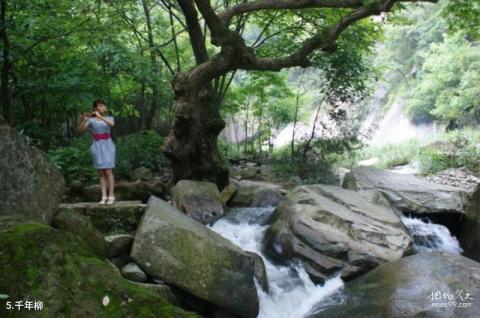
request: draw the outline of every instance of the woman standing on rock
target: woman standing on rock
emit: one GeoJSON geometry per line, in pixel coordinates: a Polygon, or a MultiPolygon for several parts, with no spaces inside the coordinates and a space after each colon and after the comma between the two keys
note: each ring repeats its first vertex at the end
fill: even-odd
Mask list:
{"type": "Polygon", "coordinates": [[[111,137],[111,129],[114,125],[114,120],[113,116],[105,116],[107,112],[107,108],[104,101],[102,99],[98,99],[93,102],[92,113],[83,114],[78,130],[84,133],[89,127],[93,134],[93,142],[90,148],[95,168],[97,169],[99,173],[102,198],[99,204],[113,205],[115,199],[114,194],[114,177],[112,169],[115,167],[115,159],[116,149],[111,137]]]}

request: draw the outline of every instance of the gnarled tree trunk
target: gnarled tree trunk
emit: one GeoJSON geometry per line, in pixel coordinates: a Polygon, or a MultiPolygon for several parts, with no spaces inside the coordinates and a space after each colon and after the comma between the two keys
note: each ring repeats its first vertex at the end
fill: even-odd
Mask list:
{"type": "Polygon", "coordinates": [[[228,171],[217,148],[217,137],[225,126],[225,122],[221,117],[217,106],[214,100],[213,92],[210,84],[205,85],[198,89],[191,86],[186,73],[178,73],[172,82],[175,95],[175,114],[171,131],[165,142],[164,153],[171,162],[175,180],[186,179],[203,180],[213,182],[221,189],[228,184],[228,171]]]}

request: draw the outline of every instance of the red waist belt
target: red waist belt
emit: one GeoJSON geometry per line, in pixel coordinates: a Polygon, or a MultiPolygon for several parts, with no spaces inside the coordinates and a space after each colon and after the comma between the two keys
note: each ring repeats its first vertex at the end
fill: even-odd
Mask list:
{"type": "Polygon", "coordinates": [[[93,133],[93,138],[95,141],[104,139],[108,139],[112,137],[111,136],[109,133],[93,133]]]}

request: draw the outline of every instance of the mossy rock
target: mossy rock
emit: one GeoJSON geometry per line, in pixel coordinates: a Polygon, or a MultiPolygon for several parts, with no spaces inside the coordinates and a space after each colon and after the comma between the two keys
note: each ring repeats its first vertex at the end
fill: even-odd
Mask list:
{"type": "Polygon", "coordinates": [[[49,224],[64,192],[64,186],[65,182],[61,173],[43,152],[27,143],[24,137],[13,128],[6,124],[1,123],[0,128],[0,177],[2,181],[0,184],[0,215],[21,215],[28,219],[34,220],[42,223],[49,224]]]}
{"type": "Polygon", "coordinates": [[[131,253],[132,258],[148,274],[208,302],[226,310],[232,314],[245,318],[257,317],[259,309],[258,297],[254,281],[255,269],[255,260],[234,244],[209,228],[187,216],[181,211],[161,199],[152,196],[149,201],[147,209],[137,230],[131,253]]]}
{"type": "Polygon", "coordinates": [[[112,205],[100,205],[95,202],[67,203],[60,204],[57,214],[63,211],[69,211],[89,217],[94,226],[105,235],[122,234],[129,234],[134,235],[138,225],[146,207],[147,206],[139,201],[118,201],[112,205]]]}
{"type": "Polygon", "coordinates": [[[56,214],[52,222],[52,226],[58,229],[71,232],[76,234],[90,246],[100,258],[107,258],[107,243],[103,235],[92,223],[89,218],[69,210],[63,210],[56,214]]]}
{"type": "Polygon", "coordinates": [[[35,317],[175,317],[198,317],[197,315],[187,312],[169,303],[155,292],[123,279],[112,265],[96,256],[93,250],[75,234],[55,229],[43,224],[11,217],[0,219],[0,267],[2,271],[0,278],[0,294],[8,295],[8,299],[0,299],[0,317],[32,317],[32,312],[25,310],[6,310],[5,301],[30,300],[42,301],[44,305],[43,310],[35,312],[35,317]],[[102,301],[106,295],[109,299],[108,305],[104,306],[102,301]]]}

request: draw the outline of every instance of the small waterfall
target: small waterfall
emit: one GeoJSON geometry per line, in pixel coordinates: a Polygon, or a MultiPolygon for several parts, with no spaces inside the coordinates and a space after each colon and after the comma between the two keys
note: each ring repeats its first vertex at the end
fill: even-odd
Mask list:
{"type": "Polygon", "coordinates": [[[224,217],[216,222],[211,228],[244,250],[257,253],[262,257],[266,267],[269,287],[269,294],[265,293],[257,284],[257,290],[260,302],[260,310],[258,318],[301,318],[314,313],[316,305],[326,297],[333,294],[344,284],[339,276],[327,280],[323,286],[314,284],[311,280],[301,264],[293,262],[288,266],[277,266],[270,262],[262,253],[262,241],[267,229],[267,221],[273,212],[274,208],[238,208],[232,210],[224,217]]]}
{"type": "Polygon", "coordinates": [[[410,217],[403,217],[402,220],[414,239],[414,246],[417,251],[442,251],[457,254],[461,254],[463,251],[460,246],[458,240],[453,236],[452,236],[447,227],[439,224],[432,223],[428,220],[424,222],[422,219],[410,217]]]}

